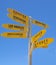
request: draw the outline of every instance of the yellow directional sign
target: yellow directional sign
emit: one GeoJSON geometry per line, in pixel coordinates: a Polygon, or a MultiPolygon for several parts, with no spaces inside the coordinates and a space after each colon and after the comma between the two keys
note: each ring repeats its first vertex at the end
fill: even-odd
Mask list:
{"type": "Polygon", "coordinates": [[[50,44],[55,40],[52,38],[47,38],[38,42],[36,40],[34,43],[34,48],[47,48],[49,44],[50,44]]]}
{"type": "Polygon", "coordinates": [[[46,32],[45,28],[44,30],[39,31],[38,33],[33,36],[32,35],[31,42],[34,43],[34,41],[35,41],[42,37],[46,32]]]}
{"type": "Polygon", "coordinates": [[[32,23],[37,25],[40,26],[45,27],[43,28],[48,28],[48,25],[42,22],[36,21],[38,20],[33,20],[32,23]]]}
{"type": "Polygon", "coordinates": [[[20,26],[13,24],[2,24],[2,27],[12,30],[19,30],[26,31],[27,33],[27,28],[24,26],[20,26]]]}
{"type": "Polygon", "coordinates": [[[27,36],[27,34],[23,32],[5,32],[0,35],[7,38],[26,38],[27,36]]]}
{"type": "Polygon", "coordinates": [[[9,8],[8,11],[9,12],[8,17],[22,24],[24,24],[28,25],[29,17],[19,12],[18,12],[15,10],[9,8]]]}

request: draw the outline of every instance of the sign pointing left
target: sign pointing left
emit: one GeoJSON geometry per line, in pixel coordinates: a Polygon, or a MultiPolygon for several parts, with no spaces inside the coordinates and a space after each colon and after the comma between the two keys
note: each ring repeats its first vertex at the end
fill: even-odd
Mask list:
{"type": "Polygon", "coordinates": [[[9,11],[8,17],[11,18],[11,19],[17,21],[15,22],[19,22],[19,23],[28,25],[29,17],[19,12],[18,12],[15,10],[8,8],[8,13],[9,11]]]}
{"type": "Polygon", "coordinates": [[[2,28],[3,27],[7,29],[14,30],[20,30],[28,32],[27,31],[27,30],[26,26],[20,26],[13,24],[2,24],[2,28]]]}
{"type": "Polygon", "coordinates": [[[27,36],[27,34],[23,32],[5,32],[1,34],[0,35],[1,36],[8,38],[26,38],[27,36]]]}

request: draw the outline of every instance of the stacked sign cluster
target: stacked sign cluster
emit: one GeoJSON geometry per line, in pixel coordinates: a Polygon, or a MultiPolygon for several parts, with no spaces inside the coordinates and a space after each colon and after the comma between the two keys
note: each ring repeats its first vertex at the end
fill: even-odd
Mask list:
{"type": "MultiPolygon", "coordinates": [[[[12,20],[16,20],[15,21],[20,23],[23,24],[24,24],[24,26],[20,26],[13,24],[3,24],[2,26],[5,28],[12,30],[22,30],[19,32],[5,32],[1,34],[1,36],[9,38],[27,38],[28,36],[28,31],[29,21],[29,17],[19,12],[17,12],[17,11],[10,8],[8,8],[8,13],[9,11],[8,17],[12,19],[12,20]]],[[[52,38],[46,38],[43,40],[37,41],[46,33],[46,29],[39,31],[38,33],[33,36],[32,35],[31,42],[33,45],[33,49],[38,48],[47,48],[49,44],[53,42],[55,40],[52,38]]],[[[47,28],[48,28],[48,25],[33,19],[32,22],[32,24],[35,24],[42,27],[47,28]]]]}

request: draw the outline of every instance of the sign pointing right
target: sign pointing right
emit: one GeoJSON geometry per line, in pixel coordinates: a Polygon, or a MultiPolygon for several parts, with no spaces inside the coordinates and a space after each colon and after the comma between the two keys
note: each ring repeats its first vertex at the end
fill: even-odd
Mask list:
{"type": "Polygon", "coordinates": [[[52,38],[45,38],[44,40],[36,41],[33,43],[34,45],[33,49],[34,48],[47,48],[49,44],[50,44],[55,40],[52,38]]]}
{"type": "Polygon", "coordinates": [[[38,33],[33,36],[32,35],[31,42],[34,43],[34,41],[35,41],[42,37],[46,32],[45,28],[44,30],[39,31],[38,33]]]}
{"type": "Polygon", "coordinates": [[[45,27],[43,28],[48,28],[48,25],[42,22],[36,21],[38,20],[33,20],[32,23],[37,25],[40,26],[45,27]]]}

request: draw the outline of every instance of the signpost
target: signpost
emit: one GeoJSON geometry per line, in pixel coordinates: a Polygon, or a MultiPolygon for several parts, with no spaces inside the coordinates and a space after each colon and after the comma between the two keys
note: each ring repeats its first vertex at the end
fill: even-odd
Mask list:
{"type": "Polygon", "coordinates": [[[28,36],[29,40],[28,51],[28,65],[32,65],[32,53],[33,49],[38,48],[47,48],[49,44],[53,42],[53,38],[47,38],[43,40],[39,41],[38,42],[39,38],[41,38],[46,32],[46,30],[44,30],[46,29],[42,30],[33,36],[32,35],[31,26],[32,28],[32,23],[42,27],[47,28],[48,28],[48,25],[33,19],[29,16],[29,17],[17,11],[10,8],[8,8],[8,13],[9,11],[8,17],[12,19],[12,20],[16,20],[15,21],[25,25],[26,26],[20,26],[13,24],[3,24],[2,26],[7,29],[14,30],[20,30],[23,32],[5,32],[1,34],[0,35],[1,36],[8,38],[27,38],[28,36]]]}

